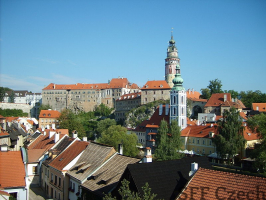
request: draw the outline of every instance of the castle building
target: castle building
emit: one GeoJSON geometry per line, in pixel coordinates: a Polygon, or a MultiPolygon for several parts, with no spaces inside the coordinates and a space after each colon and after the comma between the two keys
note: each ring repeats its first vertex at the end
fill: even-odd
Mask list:
{"type": "Polygon", "coordinates": [[[180,73],[180,67],[178,63],[176,66],[176,72],[174,80],[173,78],[173,83],[174,85],[171,91],[170,92],[170,124],[172,120],[177,120],[178,122],[178,124],[181,128],[181,130],[187,127],[187,114],[186,107],[187,109],[186,102],[187,100],[186,95],[186,91],[183,86],[183,80],[180,73]]]}
{"type": "Polygon", "coordinates": [[[178,56],[178,51],[175,45],[175,40],[173,39],[173,35],[171,35],[171,41],[170,39],[169,44],[167,50],[167,58],[165,60],[165,80],[172,89],[173,85],[173,80],[175,77],[175,69],[176,65],[180,65],[180,60],[178,56]]]}

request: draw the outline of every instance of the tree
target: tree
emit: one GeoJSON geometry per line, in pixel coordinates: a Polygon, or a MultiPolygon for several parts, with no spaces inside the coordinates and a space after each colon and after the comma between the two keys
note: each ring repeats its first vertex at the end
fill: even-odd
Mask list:
{"type": "Polygon", "coordinates": [[[127,130],[126,128],[121,126],[122,125],[111,125],[109,128],[102,132],[101,137],[96,141],[98,142],[106,144],[113,146],[117,151],[118,149],[118,144],[123,144],[123,154],[125,155],[134,157],[137,156],[138,152],[137,145],[137,136],[134,134],[127,134],[127,130]]]}
{"type": "Polygon", "coordinates": [[[209,99],[211,95],[210,90],[209,88],[202,88],[201,91],[202,95],[200,97],[203,99],[209,99]]]}
{"type": "Polygon", "coordinates": [[[0,102],[3,102],[4,100],[5,93],[5,89],[2,87],[0,87],[0,102]]]}
{"type": "Polygon", "coordinates": [[[243,131],[244,127],[242,126],[242,122],[239,118],[239,111],[237,111],[233,106],[229,111],[225,110],[223,114],[223,118],[219,123],[218,121],[218,126],[217,128],[218,132],[213,139],[214,144],[216,145],[216,149],[218,156],[219,156],[223,159],[228,159],[228,164],[230,163],[230,159],[233,159],[235,155],[241,152],[242,148],[244,148],[246,141],[243,136],[243,131]]]}
{"type": "Polygon", "coordinates": [[[211,80],[208,86],[206,87],[210,89],[210,94],[219,93],[223,93],[222,89],[220,88],[222,88],[222,84],[220,80],[218,79],[214,79],[216,80],[211,80]]]}
{"type": "Polygon", "coordinates": [[[266,94],[261,92],[262,91],[256,90],[257,91],[248,90],[250,91],[245,91],[247,92],[242,91],[239,93],[239,97],[240,99],[246,107],[250,108],[252,107],[252,103],[262,103],[266,102],[266,94]]]}
{"type": "Polygon", "coordinates": [[[115,125],[116,125],[116,121],[113,119],[107,118],[103,120],[101,120],[98,122],[96,130],[99,137],[106,129],[108,129],[110,126],[115,125]]]}
{"type": "Polygon", "coordinates": [[[9,96],[10,103],[14,103],[15,95],[14,91],[12,90],[9,96]]]}
{"type": "Polygon", "coordinates": [[[78,137],[81,137],[79,138],[86,136],[86,134],[84,128],[80,119],[76,117],[76,116],[72,111],[68,109],[64,109],[61,113],[61,114],[58,120],[59,120],[59,127],[62,129],[68,129],[71,134],[75,129],[78,133],[78,137]]]}
{"type": "Polygon", "coordinates": [[[181,148],[180,128],[176,120],[171,121],[170,130],[168,127],[168,123],[164,120],[162,120],[159,127],[156,139],[156,145],[155,156],[157,160],[170,160],[177,159],[181,157],[179,153],[176,151],[181,148]]]}
{"type": "Polygon", "coordinates": [[[227,90],[229,91],[225,90],[224,93],[230,93],[232,98],[235,98],[233,99],[238,98],[239,94],[237,91],[233,90],[227,90]]]}
{"type": "Polygon", "coordinates": [[[261,143],[255,146],[254,150],[251,156],[253,157],[251,158],[255,158],[255,164],[258,169],[263,172],[266,172],[266,114],[261,113],[261,114],[253,116],[254,117],[249,118],[247,122],[248,126],[253,132],[257,132],[259,135],[261,139],[261,143]]]}
{"type": "Polygon", "coordinates": [[[41,104],[41,106],[39,108],[38,113],[38,117],[39,115],[41,110],[45,110],[52,109],[52,107],[48,104],[41,104]]]}
{"type": "Polygon", "coordinates": [[[95,115],[98,116],[102,116],[107,117],[112,114],[113,109],[108,107],[102,103],[100,105],[95,108],[95,115]]]}
{"type": "MultiPolygon", "coordinates": [[[[143,195],[141,195],[130,190],[129,185],[130,182],[125,179],[121,181],[122,184],[120,188],[119,189],[119,194],[122,196],[118,199],[127,200],[154,200],[157,195],[153,193],[151,193],[151,188],[149,188],[149,184],[146,182],[144,186],[142,187],[143,195]]],[[[110,193],[109,195],[105,195],[104,200],[116,200],[116,197],[112,197],[110,193]]]]}

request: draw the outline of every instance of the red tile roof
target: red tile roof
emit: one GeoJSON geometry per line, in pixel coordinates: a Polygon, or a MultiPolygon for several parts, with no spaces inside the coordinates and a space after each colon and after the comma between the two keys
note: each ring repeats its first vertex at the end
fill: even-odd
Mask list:
{"type": "Polygon", "coordinates": [[[217,134],[217,130],[215,125],[211,126],[213,125],[202,125],[204,126],[200,125],[199,126],[197,125],[192,126],[194,125],[190,126],[188,126],[184,129],[181,132],[181,136],[186,137],[196,137],[205,138],[209,138],[209,133],[211,132],[215,132],[213,133],[217,134]]]}
{"type": "Polygon", "coordinates": [[[212,96],[210,98],[207,102],[205,106],[206,107],[215,107],[219,106],[230,107],[241,108],[245,108],[244,104],[239,100],[237,98],[234,103],[232,100],[231,95],[230,93],[215,93],[217,94],[212,94],[212,96]],[[226,99],[224,98],[225,96],[226,98],[226,99]]]}
{"type": "Polygon", "coordinates": [[[75,158],[84,150],[86,149],[86,148],[89,144],[89,142],[83,141],[76,141],[63,152],[52,161],[49,165],[50,166],[58,170],[62,171],[64,167],[68,164],[75,158]]]}
{"type": "Polygon", "coordinates": [[[120,97],[118,97],[120,98],[115,101],[121,101],[131,99],[131,100],[134,99],[141,98],[141,93],[139,92],[140,93],[135,93],[125,94],[120,97]]]}
{"type": "Polygon", "coordinates": [[[261,138],[259,134],[251,131],[246,125],[244,128],[244,133],[243,131],[244,138],[248,141],[255,140],[259,140],[261,138]]]}
{"type": "Polygon", "coordinates": [[[24,187],[26,186],[25,182],[25,178],[26,172],[25,174],[25,169],[22,158],[22,154],[21,151],[9,151],[7,152],[0,152],[0,184],[2,188],[19,187],[24,187]]]}
{"type": "Polygon", "coordinates": [[[238,113],[241,115],[239,116],[246,120],[248,120],[245,113],[243,112],[238,113]]]}
{"type": "Polygon", "coordinates": [[[266,178],[245,175],[233,173],[218,171],[200,168],[195,174],[184,190],[182,192],[178,199],[207,199],[205,200],[222,199],[265,199],[266,191],[266,178]]]}
{"type": "Polygon", "coordinates": [[[18,119],[20,117],[6,117],[6,122],[11,122],[18,119]]]}
{"type": "Polygon", "coordinates": [[[3,136],[9,136],[9,134],[10,133],[6,132],[6,130],[4,130],[1,126],[0,128],[0,137],[3,136]]]}
{"type": "Polygon", "coordinates": [[[200,99],[200,95],[202,95],[198,92],[193,90],[191,90],[190,89],[186,91],[187,98],[198,99],[200,99]]]}
{"type": "Polygon", "coordinates": [[[40,157],[46,152],[46,149],[30,149],[26,152],[28,152],[28,163],[32,163],[39,162],[40,157]]]}
{"type": "Polygon", "coordinates": [[[125,88],[136,89],[140,88],[136,85],[138,84],[130,84],[127,78],[113,78],[108,85],[108,83],[84,84],[79,83],[75,84],[63,84],[59,85],[59,84],[50,83],[47,87],[43,88],[43,90],[65,90],[69,89],[73,90],[90,89],[99,89],[118,88],[125,88]]]}
{"type": "Polygon", "coordinates": [[[143,90],[148,90],[161,89],[159,90],[166,89],[171,89],[167,82],[164,80],[156,80],[152,81],[147,81],[145,85],[140,89],[143,90]]]}
{"type": "Polygon", "coordinates": [[[4,117],[1,115],[0,114],[0,119],[7,118],[5,117],[4,117]]]}
{"type": "Polygon", "coordinates": [[[39,118],[59,118],[61,114],[59,111],[53,110],[41,110],[40,115],[39,113],[39,118]]]}
{"type": "Polygon", "coordinates": [[[266,103],[252,103],[252,109],[260,112],[266,112],[266,103]]]}

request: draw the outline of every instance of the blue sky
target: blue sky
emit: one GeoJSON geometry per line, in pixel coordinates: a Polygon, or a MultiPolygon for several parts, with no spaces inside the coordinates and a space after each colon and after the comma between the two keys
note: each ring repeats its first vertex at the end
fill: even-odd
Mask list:
{"type": "Polygon", "coordinates": [[[226,90],[233,89],[237,91],[258,90],[266,93],[265,81],[266,67],[266,0],[177,0],[173,1],[167,0],[112,0],[99,1],[81,0],[1,0],[1,23],[0,38],[1,46],[0,85],[17,90],[27,90],[35,92],[39,92],[50,83],[63,84],[86,83],[105,83],[112,78],[125,77],[131,82],[136,83],[141,87],[149,80],[164,80],[164,74],[166,51],[173,27],[173,33],[179,53],[182,76],[184,80],[184,87],[200,91],[201,88],[206,88],[210,80],[220,79],[223,85],[222,89],[226,90]]]}

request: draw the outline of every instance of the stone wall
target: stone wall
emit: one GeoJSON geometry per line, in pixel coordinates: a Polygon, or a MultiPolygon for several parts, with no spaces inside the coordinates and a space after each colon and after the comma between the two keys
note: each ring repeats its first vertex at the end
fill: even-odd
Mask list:
{"type": "Polygon", "coordinates": [[[0,108],[3,109],[21,109],[24,113],[28,113],[28,117],[31,117],[31,112],[32,106],[27,104],[15,103],[2,103],[1,101],[0,106],[0,108]]]}

